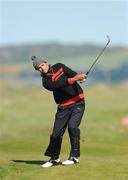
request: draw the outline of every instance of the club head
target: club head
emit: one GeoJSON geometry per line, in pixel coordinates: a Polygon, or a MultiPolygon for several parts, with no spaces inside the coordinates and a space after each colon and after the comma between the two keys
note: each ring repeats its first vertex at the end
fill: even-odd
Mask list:
{"type": "Polygon", "coordinates": [[[110,36],[108,35],[106,36],[108,40],[108,44],[110,41],[110,36]]]}

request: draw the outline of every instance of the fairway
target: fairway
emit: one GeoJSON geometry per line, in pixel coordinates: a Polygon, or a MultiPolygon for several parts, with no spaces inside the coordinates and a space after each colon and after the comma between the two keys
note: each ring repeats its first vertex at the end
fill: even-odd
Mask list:
{"type": "MultiPolygon", "coordinates": [[[[51,94],[47,91],[40,87],[16,85],[16,86],[5,84],[7,83],[1,83],[0,92],[1,99],[0,116],[0,180],[52,180],[79,180],[128,180],[128,128],[123,129],[120,125],[120,120],[123,116],[128,115],[128,86],[123,86],[107,87],[103,86],[89,87],[84,87],[87,96],[86,105],[86,109],[81,126],[81,155],[79,164],[68,166],[57,166],[46,169],[41,168],[41,164],[48,159],[43,154],[48,144],[50,135],[54,121],[54,115],[56,111],[56,107],[51,94]]],[[[67,159],[70,149],[67,131],[64,136],[60,158],[63,160],[67,159]]]]}

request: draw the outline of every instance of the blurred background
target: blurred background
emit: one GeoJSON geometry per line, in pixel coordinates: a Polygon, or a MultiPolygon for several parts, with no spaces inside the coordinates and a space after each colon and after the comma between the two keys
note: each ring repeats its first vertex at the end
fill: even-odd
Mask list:
{"type": "MultiPolygon", "coordinates": [[[[81,0],[61,1],[49,0],[45,1],[33,0],[14,0],[0,0],[0,179],[45,179],[60,179],[65,180],[65,178],[74,180],[83,179],[97,180],[101,179],[108,180],[113,180],[128,179],[127,169],[128,163],[128,143],[127,139],[128,135],[128,0],[81,0]],[[40,74],[34,70],[31,60],[31,55],[41,56],[47,59],[50,64],[60,62],[65,64],[78,72],[86,73],[88,69],[96,58],[107,42],[106,34],[110,36],[111,41],[104,53],[100,58],[95,68],[90,74],[86,82],[82,84],[86,97],[87,106],[81,127],[81,162],[77,169],[77,175],[75,168],[62,169],[58,171],[59,167],[51,169],[50,173],[46,172],[43,174],[37,165],[42,164],[46,157],[42,157],[42,150],[44,151],[48,144],[49,138],[54,121],[54,116],[56,111],[56,107],[51,93],[43,89],[40,74]]],[[[66,159],[70,148],[67,139],[69,138],[64,138],[63,146],[61,156],[62,159],[66,159]]]]}
{"type": "Polygon", "coordinates": [[[0,63],[1,67],[0,72],[0,78],[10,78],[18,83],[29,83],[39,84],[39,78],[37,74],[33,69],[30,58],[33,55],[41,56],[48,59],[49,63],[53,64],[57,62],[62,62],[73,68],[77,71],[85,73],[106,43],[107,42],[106,35],[111,36],[111,42],[106,51],[100,59],[99,63],[95,70],[90,76],[88,82],[94,85],[98,83],[113,84],[126,83],[128,78],[128,1],[109,1],[105,0],[101,1],[94,0],[94,1],[53,1],[23,1],[1,1],[0,4],[1,12],[0,17],[1,21],[0,44],[0,63]]]}

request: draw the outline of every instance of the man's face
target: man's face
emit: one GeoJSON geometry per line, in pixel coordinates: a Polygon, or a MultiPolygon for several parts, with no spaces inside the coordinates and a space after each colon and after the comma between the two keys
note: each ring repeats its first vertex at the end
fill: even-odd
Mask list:
{"type": "Polygon", "coordinates": [[[49,68],[49,64],[47,63],[43,63],[39,65],[38,71],[39,71],[44,74],[46,74],[48,72],[49,68]]]}

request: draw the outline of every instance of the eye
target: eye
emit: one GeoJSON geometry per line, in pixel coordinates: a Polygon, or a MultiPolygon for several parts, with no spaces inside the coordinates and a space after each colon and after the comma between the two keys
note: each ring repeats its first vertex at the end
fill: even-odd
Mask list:
{"type": "Polygon", "coordinates": [[[40,70],[43,65],[42,66],[42,63],[39,67],[40,70]]]}
{"type": "Polygon", "coordinates": [[[44,64],[42,64],[38,67],[40,68],[44,66],[44,64]]]}

